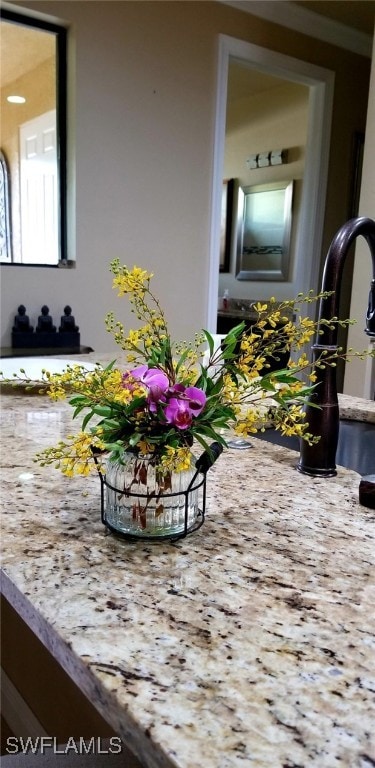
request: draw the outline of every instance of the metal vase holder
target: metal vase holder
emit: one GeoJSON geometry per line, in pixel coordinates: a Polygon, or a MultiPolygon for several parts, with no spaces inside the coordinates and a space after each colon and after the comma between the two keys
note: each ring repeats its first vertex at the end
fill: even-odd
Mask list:
{"type": "MultiPolygon", "coordinates": [[[[144,541],[176,541],[185,537],[198,530],[203,524],[205,520],[206,502],[206,477],[208,469],[212,466],[223,450],[223,446],[214,441],[210,446],[197,460],[195,466],[196,470],[186,490],[178,493],[167,493],[163,494],[164,498],[183,496],[185,513],[184,526],[182,530],[178,532],[162,535],[144,535],[133,533],[127,533],[117,529],[108,521],[106,511],[106,488],[122,494],[123,490],[114,487],[107,480],[105,475],[98,471],[100,480],[101,494],[101,520],[103,524],[110,532],[123,539],[131,541],[141,540],[144,541]],[[198,491],[201,490],[202,498],[201,496],[202,505],[193,524],[188,527],[189,494],[194,491],[198,491]]],[[[137,492],[133,493],[127,491],[126,498],[143,498],[147,501],[148,495],[137,492]]],[[[98,468],[98,462],[94,453],[94,459],[98,468]]]]}

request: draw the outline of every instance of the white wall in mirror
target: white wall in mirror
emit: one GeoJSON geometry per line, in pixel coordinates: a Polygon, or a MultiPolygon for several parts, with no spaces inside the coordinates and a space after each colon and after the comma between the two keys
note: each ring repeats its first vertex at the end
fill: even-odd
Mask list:
{"type": "MultiPolygon", "coordinates": [[[[287,278],[293,282],[294,259],[296,244],[296,235],[299,223],[307,137],[309,90],[308,86],[263,73],[235,59],[229,59],[224,164],[224,176],[238,178],[238,183],[243,190],[258,186],[284,183],[286,179],[293,180],[294,191],[291,239],[289,246],[290,261],[287,278]],[[249,155],[261,153],[265,148],[277,146],[288,148],[287,164],[249,169],[246,159],[249,155]]],[[[236,285],[238,270],[236,266],[237,254],[233,252],[229,274],[221,277],[220,284],[224,284],[231,296],[253,297],[251,286],[236,285]]],[[[246,279],[265,279],[272,280],[272,275],[268,274],[266,279],[262,268],[262,275],[248,275],[246,279]]],[[[285,279],[285,268],[282,275],[277,276],[274,269],[274,280],[285,279]]]]}

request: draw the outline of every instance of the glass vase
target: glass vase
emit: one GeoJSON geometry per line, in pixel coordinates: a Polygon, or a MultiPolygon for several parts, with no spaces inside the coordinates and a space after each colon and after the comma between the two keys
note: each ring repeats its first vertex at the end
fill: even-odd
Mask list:
{"type": "Polygon", "coordinates": [[[181,472],[165,471],[153,465],[152,457],[129,452],[124,454],[122,461],[107,461],[104,483],[104,522],[113,531],[129,537],[143,538],[166,537],[186,533],[194,526],[200,513],[198,505],[199,488],[203,485],[201,480],[196,479],[195,458],[191,455],[190,469],[181,472]]]}

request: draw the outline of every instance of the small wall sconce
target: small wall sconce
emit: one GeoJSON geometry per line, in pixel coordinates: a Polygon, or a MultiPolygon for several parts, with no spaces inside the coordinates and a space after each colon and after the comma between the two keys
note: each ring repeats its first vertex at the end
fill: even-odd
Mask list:
{"type": "Polygon", "coordinates": [[[254,169],[256,169],[258,166],[257,158],[258,156],[254,154],[254,155],[249,156],[246,161],[246,164],[249,170],[254,169]]]}
{"type": "Polygon", "coordinates": [[[246,159],[246,165],[249,170],[270,166],[280,165],[288,162],[288,150],[281,150],[273,150],[251,155],[246,159]]]}
{"type": "Polygon", "coordinates": [[[270,152],[264,152],[257,155],[258,168],[264,167],[266,167],[270,165],[270,152]]]}

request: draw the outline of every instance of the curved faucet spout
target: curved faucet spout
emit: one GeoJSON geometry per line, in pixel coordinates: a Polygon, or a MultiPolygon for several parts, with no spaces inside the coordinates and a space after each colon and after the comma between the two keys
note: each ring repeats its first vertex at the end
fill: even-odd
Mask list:
{"type": "MultiPolygon", "coordinates": [[[[324,325],[320,326],[322,320],[338,316],[341,285],[344,264],[347,253],[354,240],[361,235],[366,239],[371,253],[373,274],[370,291],[369,306],[367,311],[365,332],[371,336],[375,336],[375,221],[364,216],[347,221],[338,231],[333,239],[326,257],[322,285],[322,291],[332,292],[329,296],[320,300],[318,324],[318,335],[312,349],[314,362],[318,359],[324,350],[331,352],[338,349],[337,342],[338,330],[337,326],[331,327],[324,325]]],[[[335,463],[339,430],[339,414],[336,377],[336,369],[331,366],[314,369],[317,376],[316,387],[306,408],[306,419],[309,425],[309,432],[320,437],[319,442],[311,445],[301,439],[300,456],[297,468],[300,472],[314,476],[330,477],[336,474],[336,467],[335,463]]]]}

